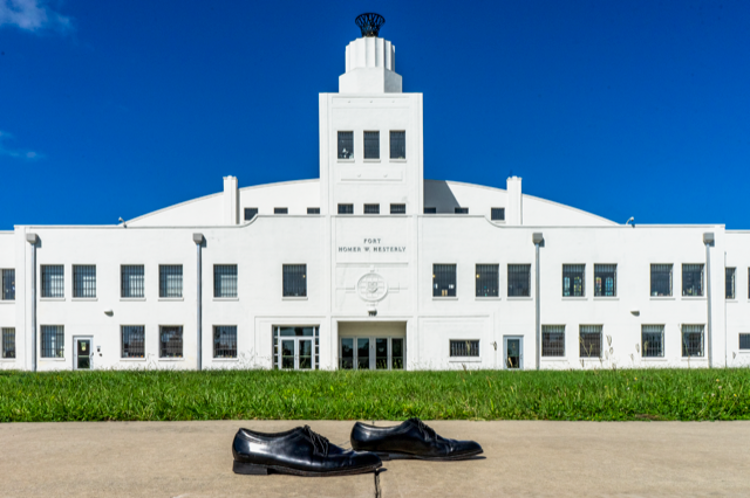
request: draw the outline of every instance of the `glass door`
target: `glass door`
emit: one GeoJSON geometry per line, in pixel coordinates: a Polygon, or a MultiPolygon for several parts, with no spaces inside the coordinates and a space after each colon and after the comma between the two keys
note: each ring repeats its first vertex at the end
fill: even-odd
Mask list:
{"type": "Polygon", "coordinates": [[[276,326],[274,330],[273,366],[277,369],[311,370],[318,369],[319,349],[318,326],[276,326]]]}
{"type": "Polygon", "coordinates": [[[504,337],[505,369],[523,369],[522,339],[522,337],[504,337]]]}
{"type": "Polygon", "coordinates": [[[404,368],[404,338],[376,337],[342,337],[340,341],[339,360],[339,368],[344,369],[377,370],[400,370],[404,368]]]}
{"type": "Polygon", "coordinates": [[[296,340],[297,362],[295,366],[296,369],[307,370],[311,370],[313,367],[313,346],[312,339],[308,338],[298,338],[296,340]]]}
{"type": "Polygon", "coordinates": [[[91,369],[92,358],[91,345],[91,338],[75,338],[76,345],[75,349],[76,353],[75,358],[75,368],[78,370],[87,370],[91,369]]]}

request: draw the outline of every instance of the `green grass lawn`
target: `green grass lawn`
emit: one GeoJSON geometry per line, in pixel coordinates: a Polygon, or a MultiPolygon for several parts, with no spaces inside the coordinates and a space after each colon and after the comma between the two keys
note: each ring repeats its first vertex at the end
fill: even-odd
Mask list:
{"type": "Polygon", "coordinates": [[[424,419],[517,420],[725,420],[750,419],[750,370],[744,369],[700,370],[645,370],[553,371],[353,372],[215,371],[193,372],[154,371],[122,372],[113,371],[44,373],[0,372],[0,422],[143,420],[296,419],[334,419],[401,420],[415,415],[424,419]]]}

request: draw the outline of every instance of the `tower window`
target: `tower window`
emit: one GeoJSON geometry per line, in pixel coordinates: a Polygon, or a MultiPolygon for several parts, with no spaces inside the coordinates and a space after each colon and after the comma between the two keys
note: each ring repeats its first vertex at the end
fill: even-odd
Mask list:
{"type": "Polygon", "coordinates": [[[380,153],[379,131],[364,131],[364,159],[380,159],[379,151],[380,153]]]}
{"type": "Polygon", "coordinates": [[[353,131],[338,131],[338,159],[353,159],[353,131]]]}
{"type": "Polygon", "coordinates": [[[405,159],[405,153],[406,149],[405,142],[405,131],[390,131],[390,159],[405,159]]]}

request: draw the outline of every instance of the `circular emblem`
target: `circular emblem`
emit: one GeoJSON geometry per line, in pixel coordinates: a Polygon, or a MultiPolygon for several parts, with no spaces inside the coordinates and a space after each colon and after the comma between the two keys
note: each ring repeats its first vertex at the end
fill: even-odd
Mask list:
{"type": "Polygon", "coordinates": [[[373,302],[383,299],[387,293],[387,284],[384,278],[379,274],[372,271],[362,276],[357,283],[357,292],[360,298],[366,301],[373,302]]]}

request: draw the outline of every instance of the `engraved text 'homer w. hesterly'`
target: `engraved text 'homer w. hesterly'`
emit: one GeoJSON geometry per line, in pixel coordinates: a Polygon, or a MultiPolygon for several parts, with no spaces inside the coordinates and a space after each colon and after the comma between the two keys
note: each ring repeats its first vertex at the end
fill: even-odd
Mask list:
{"type": "Polygon", "coordinates": [[[386,245],[381,242],[381,238],[362,238],[362,245],[352,246],[338,246],[338,252],[347,253],[351,252],[362,253],[402,253],[406,251],[406,246],[402,246],[386,245]]]}

